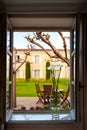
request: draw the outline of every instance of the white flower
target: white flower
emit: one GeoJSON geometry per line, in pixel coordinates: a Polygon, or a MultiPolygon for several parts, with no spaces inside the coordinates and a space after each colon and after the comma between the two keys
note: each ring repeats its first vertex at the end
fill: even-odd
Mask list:
{"type": "Polygon", "coordinates": [[[46,68],[49,70],[53,71],[55,67],[56,69],[57,67],[60,68],[64,66],[60,64],[56,65],[51,65],[48,67],[46,68]]]}
{"type": "Polygon", "coordinates": [[[51,66],[47,67],[48,70],[53,71],[54,71],[54,66],[50,65],[51,66]]]}

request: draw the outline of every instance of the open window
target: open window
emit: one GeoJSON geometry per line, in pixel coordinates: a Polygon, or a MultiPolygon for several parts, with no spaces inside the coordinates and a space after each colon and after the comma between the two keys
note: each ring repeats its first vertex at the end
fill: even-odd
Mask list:
{"type": "MultiPolygon", "coordinates": [[[[75,23],[75,25],[73,29],[72,30],[71,26],[66,25],[66,26],[62,28],[61,22],[59,23],[60,22],[57,20],[62,19],[59,21],[61,21],[65,20],[64,19],[65,18],[66,20],[68,16],[66,18],[65,15],[63,19],[63,16],[62,18],[55,18],[50,16],[50,18],[45,17],[42,19],[41,19],[37,17],[36,20],[36,21],[41,20],[41,21],[44,20],[45,22],[45,26],[44,23],[43,24],[42,22],[40,27],[37,23],[37,28],[36,25],[29,25],[28,30],[33,30],[34,32],[34,29],[39,31],[40,30],[48,31],[66,30],[70,31],[71,35],[71,46],[70,50],[71,54],[70,55],[71,59],[70,70],[70,97],[71,95],[70,99],[71,103],[70,105],[70,109],[69,113],[65,112],[67,113],[61,113],[61,118],[62,116],[63,115],[64,117],[62,118],[65,120],[60,119],[62,120],[52,120],[51,115],[52,117],[52,113],[48,112],[31,112],[30,114],[30,111],[13,111],[8,119],[7,124],[8,124],[8,128],[17,127],[17,123],[15,127],[14,124],[16,122],[18,123],[20,120],[21,124],[20,129],[21,129],[23,125],[23,127],[24,129],[27,125],[27,128],[31,128],[31,127],[35,129],[35,125],[38,128],[46,127],[44,124],[44,123],[48,123],[48,125],[47,127],[53,129],[59,128],[62,130],[64,129],[67,130],[71,128],[74,129],[75,127],[75,130],[80,129],[79,123],[80,124],[81,124],[79,120],[81,119],[77,118],[77,115],[79,115],[79,109],[77,109],[79,106],[77,100],[78,96],[77,96],[79,92],[78,91],[77,87],[78,83],[78,63],[79,58],[78,57],[79,53],[78,49],[79,49],[78,39],[77,41],[78,35],[76,34],[80,32],[77,29],[79,25],[80,24],[75,23]],[[53,23],[49,25],[47,21],[51,19],[52,21],[53,19],[53,23]],[[32,124],[33,123],[35,124],[34,128],[32,124]],[[47,29],[46,27],[47,25],[47,29]],[[63,114],[66,114],[64,115],[63,114]],[[38,122],[40,123],[37,123],[38,122]]],[[[11,37],[9,27],[8,28],[8,36],[7,42],[9,45],[9,47],[7,43],[7,47],[10,50],[5,52],[7,52],[7,68],[9,68],[9,74],[7,71],[7,79],[6,77],[7,83],[7,90],[9,94],[7,95],[9,100],[7,108],[7,111],[9,111],[11,107],[12,100],[12,96],[11,96],[13,92],[12,92],[11,88],[12,84],[12,72],[11,68],[12,62],[12,48],[11,37]]],[[[21,24],[15,23],[14,25],[14,18],[11,14],[11,16],[9,16],[10,22],[13,24],[14,28],[14,32],[17,28],[22,31],[23,29],[21,24]],[[17,27],[16,25],[17,24],[17,27]]],[[[28,20],[28,16],[27,18],[23,17],[24,21],[28,20]]],[[[71,17],[69,20],[73,21],[71,17]]],[[[26,23],[24,29],[26,30],[26,23]]],[[[18,20],[21,20],[20,16],[18,20]]],[[[77,20],[79,18],[76,18],[76,22],[77,20]]],[[[30,18],[29,20],[31,20],[30,18]]],[[[70,23],[72,23],[71,21],[70,23]]]]}

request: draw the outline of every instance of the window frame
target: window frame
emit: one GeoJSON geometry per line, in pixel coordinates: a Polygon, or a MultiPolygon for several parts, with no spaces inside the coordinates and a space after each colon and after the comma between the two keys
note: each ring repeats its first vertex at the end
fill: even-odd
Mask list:
{"type": "MultiPolygon", "coordinates": [[[[20,126],[19,127],[20,130],[23,126],[24,128],[28,127],[28,130],[30,128],[34,128],[35,130],[35,127],[40,129],[43,128],[57,129],[59,128],[60,130],[64,130],[62,129],[67,130],[71,128],[75,130],[83,128],[82,123],[83,122],[79,120],[81,119],[76,119],[80,121],[75,121],[63,122],[59,122],[59,124],[56,120],[56,122],[41,122],[43,123],[39,122],[35,123],[37,122],[31,122],[29,123],[25,122],[21,122],[17,123],[19,122],[15,122],[16,126],[15,127],[16,127],[20,126]],[[47,124],[49,125],[45,125],[45,123],[47,124]],[[21,125],[19,126],[20,123],[21,125]],[[39,123],[41,124],[38,124],[39,123]],[[65,127],[66,126],[68,127],[65,127]]],[[[9,122],[8,123],[8,128],[9,128],[10,124],[13,128],[14,126],[14,122],[13,124],[9,122]]],[[[78,111],[79,113],[79,110],[78,111]]]]}
{"type": "MultiPolygon", "coordinates": [[[[12,97],[13,89],[12,85],[13,87],[13,81],[12,77],[13,69],[13,30],[11,25],[8,19],[7,17],[7,21],[6,34],[6,58],[8,55],[9,59],[9,79],[8,83],[6,78],[6,84],[8,84],[9,90],[8,94],[9,92],[9,105],[8,109],[4,108],[6,109],[6,113],[5,117],[6,121],[7,121],[12,113],[12,108],[13,104],[12,103],[13,101],[12,97]],[[7,32],[9,31],[9,50],[7,45],[8,39],[7,32]]],[[[7,66],[7,57],[6,59],[6,68],[7,66]]],[[[6,76],[7,74],[7,69],[6,71],[6,76]]]]}
{"type": "Polygon", "coordinates": [[[36,64],[40,62],[40,56],[39,55],[35,55],[35,62],[36,64]]]}
{"type": "Polygon", "coordinates": [[[40,70],[34,70],[34,78],[40,78],[40,70]]]}

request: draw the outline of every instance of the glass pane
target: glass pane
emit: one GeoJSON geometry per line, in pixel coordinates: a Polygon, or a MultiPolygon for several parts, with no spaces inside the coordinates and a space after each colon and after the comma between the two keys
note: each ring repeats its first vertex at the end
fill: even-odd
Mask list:
{"type": "Polygon", "coordinates": [[[39,63],[39,55],[35,55],[35,63],[39,63]]]}
{"type": "MultiPolygon", "coordinates": [[[[76,30],[75,29],[71,32],[73,33],[73,37],[72,40],[73,38],[72,42],[73,40],[71,47],[72,48],[71,51],[72,49],[71,54],[71,64],[72,62],[71,71],[71,92],[70,90],[71,94],[71,107],[72,113],[76,116],[76,112],[75,114],[76,110],[76,79],[77,81],[76,76],[76,70],[77,72],[76,67],[76,61],[77,63],[76,54],[76,48],[77,50],[76,46],[77,48],[76,43],[76,30]]],[[[75,117],[75,118],[76,118],[77,117],[75,117]]]]}
{"type": "Polygon", "coordinates": [[[35,78],[39,78],[40,76],[40,71],[39,70],[35,70],[34,72],[34,76],[35,78]]]}
{"type": "Polygon", "coordinates": [[[12,83],[11,78],[12,80],[11,75],[11,59],[12,55],[11,50],[11,46],[10,42],[11,44],[10,37],[10,29],[8,29],[7,32],[7,49],[6,47],[7,51],[6,64],[6,110],[9,110],[10,109],[11,97],[10,99],[11,95],[11,87],[12,83]]]}
{"type": "Polygon", "coordinates": [[[10,32],[11,31],[7,30],[7,51],[10,51],[10,32]]]}
{"type": "Polygon", "coordinates": [[[9,72],[10,68],[10,57],[11,56],[7,55],[7,66],[6,71],[7,69],[6,82],[6,108],[9,109],[9,93],[10,89],[9,86],[10,82],[8,81],[10,81],[9,77],[10,79],[9,75],[10,77],[10,70],[9,72]]]}

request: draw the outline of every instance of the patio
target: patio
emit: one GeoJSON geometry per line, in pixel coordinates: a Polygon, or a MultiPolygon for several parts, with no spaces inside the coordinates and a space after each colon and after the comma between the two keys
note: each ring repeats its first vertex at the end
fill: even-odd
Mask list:
{"type": "Polygon", "coordinates": [[[38,97],[17,97],[16,100],[16,104],[17,108],[14,109],[21,109],[22,106],[22,109],[30,110],[30,108],[34,108],[39,107],[43,108],[43,105],[40,101],[37,105],[38,97]]]}
{"type": "MultiPolygon", "coordinates": [[[[38,110],[39,109],[39,110],[43,110],[44,107],[44,104],[42,102],[38,102],[39,99],[38,99],[38,97],[16,97],[16,105],[17,107],[16,108],[13,108],[14,110],[38,110]],[[38,102],[38,103],[37,102],[38,102]]],[[[70,97],[68,97],[69,102],[70,101],[70,97]]]]}

